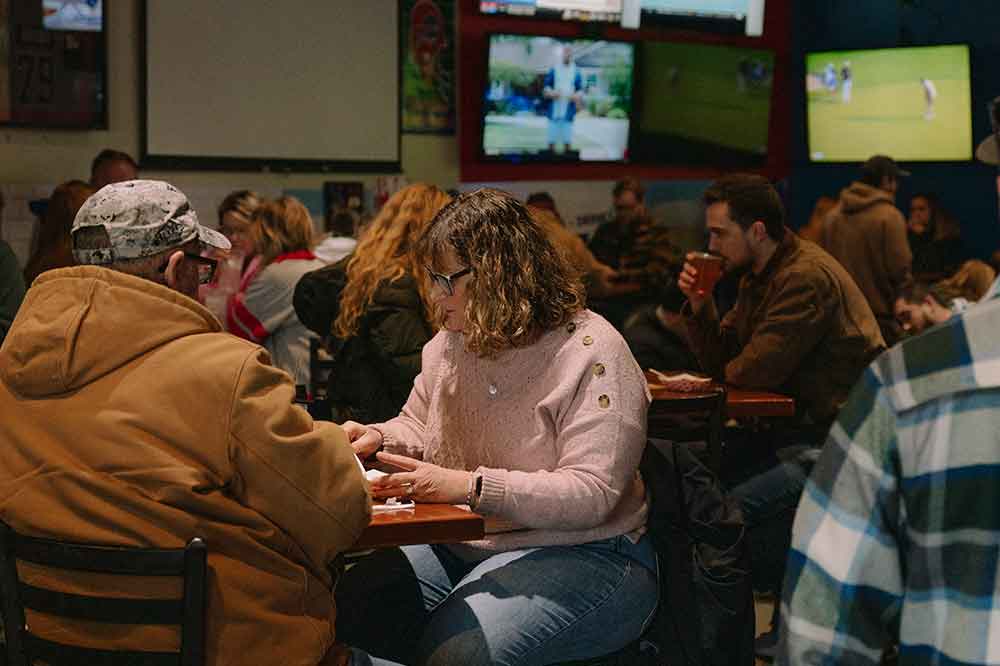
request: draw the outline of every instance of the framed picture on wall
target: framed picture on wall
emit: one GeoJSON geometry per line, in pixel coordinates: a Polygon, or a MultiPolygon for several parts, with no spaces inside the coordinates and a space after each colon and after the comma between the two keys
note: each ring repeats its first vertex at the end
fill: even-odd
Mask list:
{"type": "Polygon", "coordinates": [[[80,129],[107,128],[107,21],[102,0],[0,0],[0,125],[11,126],[80,129]]]}
{"type": "Polygon", "coordinates": [[[401,107],[402,131],[408,133],[455,134],[455,63],[454,59],[455,23],[454,0],[401,0],[400,22],[401,68],[401,107]]]}

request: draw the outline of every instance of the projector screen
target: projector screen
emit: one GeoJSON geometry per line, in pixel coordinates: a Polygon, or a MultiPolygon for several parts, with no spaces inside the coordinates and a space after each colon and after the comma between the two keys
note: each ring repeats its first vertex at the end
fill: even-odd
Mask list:
{"type": "Polygon", "coordinates": [[[245,0],[148,2],[144,2],[143,31],[144,90],[142,166],[156,168],[398,172],[400,155],[398,6],[396,0],[367,0],[363,2],[315,2],[308,0],[245,0]]]}
{"type": "Polygon", "coordinates": [[[964,161],[972,158],[970,69],[968,46],[958,45],[812,53],[806,55],[807,120],[810,158],[816,162],[861,162],[874,154],[884,154],[901,161],[964,161]]]}

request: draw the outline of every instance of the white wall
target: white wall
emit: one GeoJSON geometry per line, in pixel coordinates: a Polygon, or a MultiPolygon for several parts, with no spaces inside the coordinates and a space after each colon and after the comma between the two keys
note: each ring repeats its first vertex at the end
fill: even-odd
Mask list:
{"type": "MultiPolygon", "coordinates": [[[[139,143],[139,0],[115,0],[104,4],[109,17],[109,129],[105,131],[55,131],[0,128],[0,184],[54,184],[74,178],[88,179],[90,161],[97,152],[106,147],[120,149],[138,157],[139,143]]],[[[245,187],[265,191],[288,188],[318,188],[325,180],[361,180],[369,184],[375,181],[373,175],[351,174],[290,174],[223,172],[163,172],[143,171],[143,177],[166,179],[180,187],[245,187]]],[[[404,135],[402,143],[402,164],[405,175],[412,181],[426,181],[448,189],[458,182],[458,155],[456,137],[404,135]]],[[[391,45],[373,45],[373,48],[384,49],[391,45]]],[[[253,20],[242,15],[239,20],[253,20]]],[[[257,99],[257,103],[269,101],[257,99]]]]}

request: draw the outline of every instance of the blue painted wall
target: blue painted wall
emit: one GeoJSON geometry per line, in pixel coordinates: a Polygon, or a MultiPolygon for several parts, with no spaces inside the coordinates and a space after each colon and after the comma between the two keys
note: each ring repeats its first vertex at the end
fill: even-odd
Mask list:
{"type": "MultiPolygon", "coordinates": [[[[792,164],[789,200],[791,225],[797,227],[806,221],[817,197],[824,194],[833,196],[857,177],[860,165],[811,165],[808,160],[805,123],[804,56],[809,51],[965,43],[971,46],[973,136],[976,143],[991,132],[986,102],[1000,94],[1000,0],[791,0],[793,4],[791,73],[792,137],[792,164]]],[[[1000,246],[1000,225],[997,207],[996,170],[976,162],[964,163],[909,163],[904,166],[914,174],[901,185],[899,206],[906,214],[910,194],[923,190],[938,193],[943,203],[961,221],[963,238],[970,254],[984,258],[1000,246]]]]}

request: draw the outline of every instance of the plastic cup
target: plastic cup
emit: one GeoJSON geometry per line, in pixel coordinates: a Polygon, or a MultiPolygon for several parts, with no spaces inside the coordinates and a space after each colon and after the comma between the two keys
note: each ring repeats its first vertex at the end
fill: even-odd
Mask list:
{"type": "Polygon", "coordinates": [[[695,292],[700,296],[704,296],[711,293],[715,285],[721,277],[723,261],[721,257],[707,253],[696,253],[689,260],[697,271],[696,281],[694,287],[695,292]]]}

